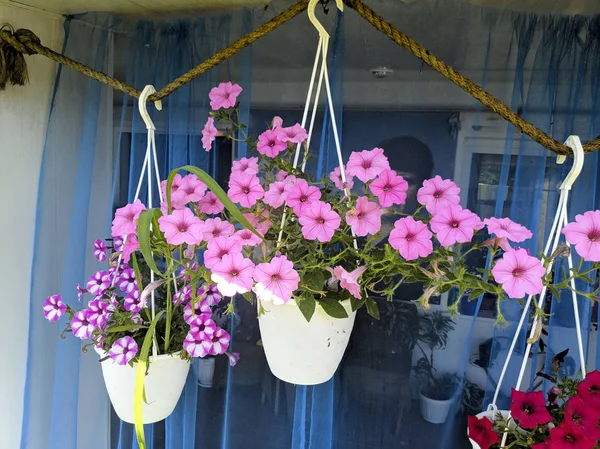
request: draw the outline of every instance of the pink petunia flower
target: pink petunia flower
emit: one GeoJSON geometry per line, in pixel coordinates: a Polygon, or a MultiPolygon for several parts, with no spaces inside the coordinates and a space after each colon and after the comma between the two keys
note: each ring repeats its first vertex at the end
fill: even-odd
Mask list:
{"type": "Polygon", "coordinates": [[[281,182],[273,182],[269,187],[268,191],[265,194],[263,199],[264,203],[274,208],[278,208],[284,204],[290,189],[287,183],[281,182]]]}
{"type": "Polygon", "coordinates": [[[180,206],[175,209],[181,208],[191,202],[197,202],[202,199],[208,187],[194,174],[189,174],[183,177],[177,191],[172,194],[172,202],[180,206]]]}
{"type": "Polygon", "coordinates": [[[214,117],[209,117],[202,131],[202,144],[205,151],[209,151],[212,149],[212,145],[218,133],[217,129],[214,125],[214,117]]]}
{"type": "MultiPolygon", "coordinates": [[[[186,205],[180,205],[176,203],[175,199],[177,195],[176,194],[182,182],[183,178],[178,172],[174,177],[173,182],[171,188],[171,195],[172,205],[173,209],[179,209],[184,207],[186,205]]],[[[167,180],[163,180],[161,183],[161,188],[163,199],[164,197],[165,208],[163,212],[165,215],[167,214],[166,201],[167,198],[166,189],[167,180]]]]}
{"type": "Polygon", "coordinates": [[[272,225],[272,221],[268,219],[269,215],[269,211],[265,210],[259,215],[252,213],[244,213],[243,215],[248,221],[260,234],[265,235],[268,230],[272,225]]]}
{"type": "Polygon", "coordinates": [[[484,219],[484,223],[487,227],[489,233],[495,235],[499,240],[499,246],[505,251],[509,251],[511,247],[508,241],[518,242],[516,243],[522,242],[532,237],[532,233],[528,229],[521,225],[514,222],[508,218],[495,218],[484,219]]]}
{"type": "Polygon", "coordinates": [[[67,307],[62,301],[62,295],[53,295],[47,297],[43,305],[43,309],[45,318],[50,322],[54,322],[58,321],[61,316],[67,311],[67,307]]]}
{"type": "Polygon", "coordinates": [[[134,339],[129,336],[125,336],[115,341],[109,351],[109,357],[119,365],[125,365],[134,358],[137,354],[138,350],[138,346],[134,339]]]}
{"type": "Polygon", "coordinates": [[[198,297],[206,301],[209,306],[213,306],[219,303],[222,298],[218,291],[217,286],[213,284],[209,284],[200,288],[197,293],[198,297]]]}
{"type": "Polygon", "coordinates": [[[316,201],[303,209],[303,213],[299,217],[299,222],[302,226],[302,232],[305,239],[310,240],[317,240],[321,242],[326,242],[330,241],[334,234],[341,224],[341,217],[334,211],[333,211],[330,204],[320,201],[316,201]]]}
{"type": "Polygon", "coordinates": [[[247,246],[252,247],[258,245],[262,242],[262,239],[249,229],[242,229],[233,234],[232,238],[236,240],[243,246],[247,246]]]}
{"type": "Polygon", "coordinates": [[[292,297],[293,292],[297,290],[300,278],[293,266],[293,263],[284,256],[276,256],[268,263],[261,263],[256,266],[253,276],[256,283],[254,287],[254,291],[259,299],[266,302],[271,302],[276,305],[281,305],[287,303],[292,297]]]}
{"type": "Polygon", "coordinates": [[[255,175],[259,173],[258,157],[248,158],[243,157],[238,161],[233,161],[231,173],[231,177],[234,177],[238,173],[250,175],[255,175]]]}
{"type": "Polygon", "coordinates": [[[107,271],[99,271],[90,276],[86,285],[86,289],[94,296],[99,296],[103,294],[111,285],[112,278],[110,273],[107,271]]]}
{"type": "Polygon", "coordinates": [[[272,130],[267,130],[258,136],[257,151],[261,154],[273,158],[283,151],[287,150],[287,143],[280,141],[276,132],[272,130]]]}
{"type": "Polygon", "coordinates": [[[93,253],[95,258],[99,261],[105,261],[107,257],[107,248],[105,244],[101,239],[97,239],[94,243],[94,251],[93,253]]]}
{"type": "Polygon", "coordinates": [[[240,358],[240,354],[238,353],[227,351],[226,350],[225,355],[227,355],[229,359],[230,366],[233,367],[236,365],[240,358]]]}
{"type": "Polygon", "coordinates": [[[586,211],[583,215],[579,214],[575,217],[576,221],[568,224],[563,228],[562,232],[569,243],[575,246],[575,250],[584,260],[594,262],[600,261],[600,209],[593,211],[586,211]]]}
{"type": "Polygon", "coordinates": [[[276,181],[282,182],[285,181],[288,176],[288,172],[284,171],[285,170],[280,170],[276,175],[276,181]]]}
{"type": "MultiPolygon", "coordinates": [[[[344,184],[342,180],[341,175],[340,167],[338,166],[329,174],[329,178],[339,190],[344,190],[344,184]]],[[[345,167],[346,185],[348,189],[352,189],[354,185],[353,176],[349,175],[345,167]]]]}
{"type": "Polygon", "coordinates": [[[227,237],[231,236],[235,231],[235,227],[230,223],[217,217],[205,220],[202,229],[203,236],[203,240],[209,242],[214,239],[222,236],[227,237]]]}
{"type": "Polygon", "coordinates": [[[443,179],[438,175],[433,178],[424,181],[422,186],[417,193],[417,201],[426,207],[426,209],[430,214],[434,215],[441,210],[451,206],[459,204],[460,200],[459,194],[460,190],[453,181],[447,179],[443,179]]]}
{"type": "Polygon", "coordinates": [[[184,307],[184,320],[187,324],[191,325],[197,317],[202,316],[211,317],[212,311],[206,300],[200,300],[198,301],[189,301],[184,307]]]}
{"type": "Polygon", "coordinates": [[[433,252],[432,234],[428,229],[426,224],[409,216],[400,219],[395,222],[394,228],[390,233],[388,241],[391,247],[399,251],[400,255],[406,260],[414,260],[420,257],[426,257],[433,252]]]}
{"type": "Polygon", "coordinates": [[[233,202],[238,203],[243,207],[252,207],[260,199],[265,195],[259,179],[256,175],[238,174],[234,177],[230,178],[228,185],[229,185],[229,189],[227,193],[228,196],[233,202]]]}
{"type": "Polygon", "coordinates": [[[349,176],[355,176],[363,182],[365,183],[375,178],[384,170],[390,169],[388,158],[384,154],[384,149],[376,147],[372,150],[364,150],[360,152],[352,152],[347,165],[347,172],[349,176]]]}
{"type": "Polygon", "coordinates": [[[501,285],[510,298],[522,298],[527,294],[535,295],[540,293],[543,287],[542,278],[545,274],[545,269],[539,259],[528,255],[526,249],[513,249],[504,253],[502,259],[497,262],[492,271],[495,281],[501,285]]]}
{"type": "Polygon", "coordinates": [[[115,214],[115,217],[112,223],[111,234],[114,237],[128,235],[136,232],[137,225],[137,221],[141,212],[147,209],[146,208],[139,199],[132,203],[118,209],[115,214]]]}
{"type": "Polygon", "coordinates": [[[179,245],[185,243],[192,245],[198,245],[202,241],[204,224],[189,208],[174,210],[172,214],[158,218],[159,228],[164,234],[166,241],[171,245],[179,245]]]}
{"type": "Polygon", "coordinates": [[[275,116],[272,121],[271,127],[274,131],[277,127],[278,128],[283,126],[283,120],[281,117],[277,116],[275,116]]]}
{"type": "Polygon", "coordinates": [[[254,269],[254,264],[250,259],[244,258],[240,252],[235,254],[223,256],[222,261],[214,265],[211,270],[212,274],[210,279],[217,284],[217,288],[222,295],[231,297],[238,293],[244,294],[252,290],[252,276],[254,269]]]}
{"type": "Polygon", "coordinates": [[[471,241],[475,231],[483,228],[483,223],[477,215],[467,209],[463,209],[460,205],[452,205],[438,211],[431,219],[430,224],[432,231],[436,233],[436,237],[442,246],[451,246],[456,243],[465,243],[471,241]]]}
{"type": "MultiPolygon", "coordinates": [[[[76,285],[78,296],[78,301],[81,302],[83,295],[88,292],[87,291],[86,289],[82,289],[79,283],[76,284],[76,285]]],[[[60,296],[59,294],[58,296],[60,296]]]]}
{"type": "Polygon", "coordinates": [[[404,204],[407,196],[408,184],[403,177],[398,175],[394,170],[383,170],[375,180],[370,184],[369,189],[378,198],[379,204],[383,207],[389,207],[395,204],[400,205],[404,204]]]}
{"type": "Polygon", "coordinates": [[[209,355],[219,355],[225,353],[229,345],[230,340],[230,336],[225,330],[221,328],[217,328],[211,338],[202,342],[202,346],[204,346],[206,350],[209,355]]]}
{"type": "Polygon", "coordinates": [[[360,291],[360,286],[358,283],[358,279],[364,272],[368,268],[365,266],[359,267],[351,272],[347,272],[344,268],[340,266],[333,267],[333,273],[336,278],[340,281],[340,286],[348,291],[353,296],[358,299],[362,299],[360,291]]]}
{"type": "Polygon", "coordinates": [[[211,108],[215,111],[222,108],[231,108],[235,106],[237,98],[242,91],[242,89],[239,85],[228,82],[223,82],[216,87],[212,88],[209,94],[211,108]]]}
{"type": "Polygon", "coordinates": [[[139,249],[139,243],[136,234],[129,234],[126,238],[125,243],[123,246],[123,258],[124,262],[128,263],[132,254],[139,249]]]}
{"type": "Polygon", "coordinates": [[[304,128],[298,123],[290,127],[277,127],[275,130],[278,139],[282,142],[300,143],[304,141],[308,138],[308,134],[304,128]]]}
{"type": "Polygon", "coordinates": [[[346,223],[351,226],[352,230],[356,236],[363,237],[368,234],[375,235],[381,228],[381,219],[382,211],[378,204],[373,202],[369,202],[367,197],[358,197],[355,207],[346,213],[346,223]]]}
{"type": "Polygon", "coordinates": [[[209,269],[213,268],[216,264],[220,263],[225,255],[231,255],[243,252],[242,251],[242,246],[239,240],[225,236],[220,236],[213,239],[208,242],[207,249],[204,253],[204,265],[209,269]]]}
{"type": "Polygon", "coordinates": [[[207,192],[200,200],[198,203],[198,208],[200,212],[209,215],[213,215],[221,213],[224,209],[224,206],[221,202],[213,192],[207,192]]]}
{"type": "Polygon", "coordinates": [[[295,214],[299,216],[303,214],[304,210],[314,203],[319,201],[321,197],[321,191],[317,187],[309,185],[306,180],[300,179],[295,183],[294,188],[289,190],[287,195],[286,202],[286,206],[293,208],[295,214]]]}
{"type": "Polygon", "coordinates": [[[89,321],[86,314],[86,309],[84,309],[75,313],[70,323],[70,326],[74,336],[83,339],[88,339],[91,335],[95,328],[95,326],[91,323],[89,321]]]}

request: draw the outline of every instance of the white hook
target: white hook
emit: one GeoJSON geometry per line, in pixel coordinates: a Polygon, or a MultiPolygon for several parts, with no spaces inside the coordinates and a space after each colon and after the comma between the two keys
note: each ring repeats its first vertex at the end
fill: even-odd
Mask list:
{"type": "MultiPolygon", "coordinates": [[[[151,95],[156,92],[155,88],[151,85],[144,86],[145,87],[140,95],[138,103],[139,111],[147,128],[154,130],[156,129],[153,123],[147,110],[147,98],[151,95]]],[[[162,110],[162,101],[158,100],[154,102],[154,104],[158,111],[162,110]]]]}
{"type": "MultiPolygon", "coordinates": [[[[585,154],[579,137],[575,135],[570,135],[565,142],[565,145],[571,148],[574,154],[574,158],[573,165],[560,187],[561,190],[570,190],[575,181],[581,172],[583,166],[585,154]]],[[[566,156],[560,154],[557,158],[557,164],[562,164],[566,161],[566,156]]]]}
{"type": "MultiPolygon", "coordinates": [[[[329,34],[322,25],[316,17],[315,11],[317,3],[320,1],[318,0],[310,0],[307,10],[310,21],[317,30],[320,36],[329,38],[329,34]]],[[[336,0],[336,5],[339,10],[343,12],[344,7],[343,0],[336,0]]]]}

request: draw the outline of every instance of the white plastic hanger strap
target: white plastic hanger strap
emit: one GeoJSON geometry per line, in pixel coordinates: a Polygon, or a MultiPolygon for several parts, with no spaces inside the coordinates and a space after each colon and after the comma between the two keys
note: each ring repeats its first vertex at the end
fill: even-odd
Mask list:
{"type": "MultiPolygon", "coordinates": [[[[561,185],[558,206],[543,254],[547,257],[555,252],[560,242],[562,228],[568,224],[568,197],[572,186],[582,170],[584,159],[584,154],[580,139],[576,136],[570,136],[565,143],[574,151],[574,160],[572,168],[561,185]]],[[[497,401],[506,372],[524,322],[529,313],[532,295],[529,295],[525,304],[497,384],[492,402],[488,407],[488,412],[497,410],[497,401]]],[[[574,312],[577,341],[582,375],[584,379],[586,373],[585,360],[576,291],[574,278],[570,279],[572,302],[574,312]]],[[[537,312],[534,318],[521,365],[515,389],[519,390],[522,383],[537,327],[542,318],[537,312]]],[[[543,286],[536,307],[537,311],[541,310],[545,302],[547,287],[543,286]]],[[[548,262],[545,275],[551,273],[555,258],[548,262]]],[[[570,250],[567,258],[569,269],[573,268],[572,255],[570,250]]],[[[500,448],[505,448],[508,433],[504,432],[500,448]]],[[[565,161],[565,156],[558,156],[556,163],[561,164],[565,161]]],[[[570,245],[566,243],[570,249],[570,245]]]]}

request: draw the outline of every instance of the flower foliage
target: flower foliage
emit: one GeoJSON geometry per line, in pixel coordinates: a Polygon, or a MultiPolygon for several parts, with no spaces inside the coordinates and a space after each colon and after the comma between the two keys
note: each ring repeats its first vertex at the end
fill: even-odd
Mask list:
{"type": "MultiPolygon", "coordinates": [[[[507,432],[506,447],[515,448],[554,449],[594,449],[600,442],[600,404],[598,400],[600,389],[600,372],[594,371],[587,374],[585,379],[558,378],[544,373],[543,377],[556,383],[545,396],[542,391],[522,392],[513,389],[511,397],[510,416],[507,420],[499,413],[493,417],[486,416],[479,418],[475,416],[468,416],[469,438],[478,444],[481,449],[499,448],[505,431],[507,432]]],[[[555,358],[555,363],[560,366],[560,359],[568,352],[565,351],[555,358]]]]}
{"type": "MultiPolygon", "coordinates": [[[[319,307],[334,318],[348,317],[340,301],[349,301],[354,311],[364,306],[374,318],[380,315],[373,296],[392,298],[400,284],[421,283],[424,293],[419,302],[427,308],[429,297],[457,289],[460,298],[466,293],[472,301],[486,292],[497,296],[499,301],[539,294],[546,283],[551,289],[568,288],[568,278],[554,285],[541,260],[510,244],[526,241],[533,233],[507,218],[485,220],[460,205],[459,189],[453,181],[436,176],[423,182],[417,191],[418,210],[402,214],[410,186],[390,165],[381,147],[351,152],[345,166],[318,180],[301,170],[308,158],[307,133],[300,124],[288,124],[278,117],[257,137],[246,135],[247,127],[239,122],[237,97],[242,89],[233,83],[220,83],[209,95],[213,110],[203,132],[203,149],[211,150],[217,123],[229,139],[246,141],[250,155],[234,162],[226,191],[200,169],[186,166],[174,171],[161,184],[164,200],[158,208],[150,209],[138,199],[116,211],[108,246],[100,240],[93,242],[94,258],[110,266],[91,275],[84,288],[77,286],[77,296],[84,308],[75,311],[70,295],[51,295],[44,304],[45,317],[57,322],[63,314],[70,317],[66,330],[101,347],[116,363],[134,363],[152,321],[148,300],[153,292],[156,311],[165,311],[156,325],[158,352],[204,357],[226,353],[230,337],[218,316],[235,312],[231,298],[240,293],[249,300],[269,301],[279,306],[293,300],[308,321],[319,307]],[[480,272],[469,267],[465,256],[475,251],[490,251],[492,263],[480,272]],[[382,223],[392,210],[398,217],[389,235],[382,223]],[[483,243],[476,236],[482,232],[495,236],[483,243]],[[297,148],[303,155],[298,165],[293,165],[297,148]],[[150,284],[150,270],[158,281],[150,284]]],[[[565,229],[566,238],[585,259],[599,260],[595,241],[600,224],[600,213],[589,212],[565,229]]],[[[574,270],[569,276],[586,276],[574,270]]],[[[498,321],[503,321],[499,306],[498,321]]],[[[450,310],[457,312],[458,302],[450,310]]],[[[228,353],[231,361],[238,357],[228,353]]]]}

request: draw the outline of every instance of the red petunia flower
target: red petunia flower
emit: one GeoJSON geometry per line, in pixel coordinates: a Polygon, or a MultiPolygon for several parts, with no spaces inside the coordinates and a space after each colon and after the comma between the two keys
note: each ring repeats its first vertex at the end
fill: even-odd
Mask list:
{"type": "Polygon", "coordinates": [[[469,438],[475,442],[483,449],[487,449],[494,444],[500,442],[500,439],[498,435],[493,429],[493,423],[486,417],[479,419],[475,416],[468,416],[468,422],[469,438]]]}
{"type": "Polygon", "coordinates": [[[595,440],[600,439],[600,430],[598,426],[598,412],[581,398],[582,397],[576,396],[569,400],[565,408],[565,422],[575,426],[579,428],[581,432],[591,439],[595,440]]]}
{"type": "Polygon", "coordinates": [[[577,427],[565,421],[558,427],[551,429],[549,438],[546,442],[547,449],[592,449],[596,446],[596,442],[590,439],[577,427]]]}
{"type": "Polygon", "coordinates": [[[552,421],[552,417],[546,408],[544,394],[540,391],[526,393],[513,389],[512,390],[510,410],[514,419],[518,421],[520,426],[527,429],[533,429],[539,425],[548,423],[552,421]]]}
{"type": "Polygon", "coordinates": [[[600,373],[596,370],[587,374],[585,379],[579,385],[577,391],[577,395],[588,404],[595,409],[600,412],[600,373]]]}

